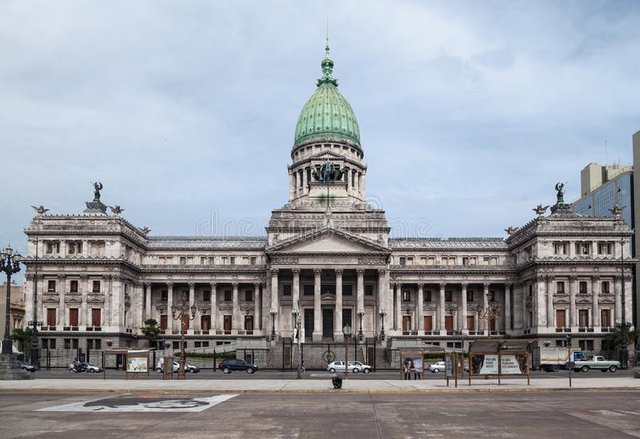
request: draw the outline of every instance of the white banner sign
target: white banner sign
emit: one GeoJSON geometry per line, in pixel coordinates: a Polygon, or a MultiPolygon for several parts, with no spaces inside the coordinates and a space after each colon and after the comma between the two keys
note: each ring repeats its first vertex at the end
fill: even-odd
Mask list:
{"type": "MultiPolygon", "coordinates": [[[[515,355],[503,355],[501,358],[501,374],[519,374],[523,373],[520,368],[520,366],[515,355]]],[[[486,375],[498,374],[498,355],[485,355],[483,363],[479,374],[486,375]]]]}

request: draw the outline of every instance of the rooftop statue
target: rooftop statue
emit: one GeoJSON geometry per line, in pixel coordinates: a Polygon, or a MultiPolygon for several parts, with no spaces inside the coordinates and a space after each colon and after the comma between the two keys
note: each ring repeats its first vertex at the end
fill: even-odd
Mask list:
{"type": "Polygon", "coordinates": [[[539,204],[536,208],[532,209],[538,216],[540,216],[544,215],[546,211],[549,207],[549,205],[545,206],[544,206],[541,204],[539,204]]]}
{"type": "Polygon", "coordinates": [[[341,169],[334,165],[331,161],[327,159],[327,160],[320,168],[313,171],[313,176],[315,180],[320,181],[324,184],[331,182],[341,181],[344,175],[345,171],[344,169],[341,169]]]}
{"type": "Polygon", "coordinates": [[[555,185],[555,189],[557,192],[557,204],[560,205],[564,204],[564,183],[559,182],[555,185]]]}
{"type": "Polygon", "coordinates": [[[37,207],[32,205],[31,207],[35,210],[38,215],[43,215],[50,210],[46,208],[42,205],[41,205],[37,207]]]}
{"type": "Polygon", "coordinates": [[[100,191],[104,188],[103,187],[102,183],[98,182],[93,182],[94,190],[94,201],[100,201],[101,193],[100,195],[100,191]]]}

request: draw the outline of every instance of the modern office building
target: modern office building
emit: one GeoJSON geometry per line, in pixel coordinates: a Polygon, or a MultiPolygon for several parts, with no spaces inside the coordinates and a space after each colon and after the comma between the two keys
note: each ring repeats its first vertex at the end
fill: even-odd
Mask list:
{"type": "Polygon", "coordinates": [[[99,349],[109,346],[137,346],[145,343],[140,330],[146,318],[156,319],[169,346],[176,346],[182,330],[186,330],[187,350],[207,350],[224,343],[264,350],[265,356],[255,359],[265,366],[280,366],[287,362],[284,348],[300,334],[309,367],[321,367],[322,356],[313,357],[313,351],[323,352],[344,342],[344,327],[351,327],[366,362],[378,350],[431,345],[451,347],[480,338],[503,335],[540,339],[561,345],[570,333],[575,344],[595,353],[606,347],[604,341],[624,311],[631,314],[631,286],[628,224],[620,217],[577,216],[565,202],[560,186],[550,215],[540,206],[529,222],[519,228],[509,228],[507,237],[430,238],[420,237],[391,238],[385,211],[366,203],[366,177],[378,164],[367,167],[355,112],[338,89],[327,47],[316,89],[301,110],[289,156],[287,202],[273,211],[264,237],[228,237],[154,236],[149,230],[129,223],[117,207],[109,212],[101,200],[102,185],[96,183],[94,197],[83,212],[36,215],[26,230],[29,252],[26,280],[27,320],[42,320],[41,347],[51,349],[99,349]],[[184,305],[188,319],[174,319],[176,308],[184,305]],[[628,262],[627,273],[621,273],[621,256],[628,262]]]}

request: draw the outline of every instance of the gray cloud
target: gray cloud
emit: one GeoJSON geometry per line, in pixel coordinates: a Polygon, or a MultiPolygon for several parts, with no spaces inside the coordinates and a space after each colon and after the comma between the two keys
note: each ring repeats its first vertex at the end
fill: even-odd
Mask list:
{"type": "Polygon", "coordinates": [[[590,161],[605,162],[604,141],[609,140],[608,160],[630,161],[631,134],[639,129],[639,81],[640,6],[635,2],[440,2],[363,0],[317,4],[309,2],[106,1],[10,1],[0,4],[0,141],[5,172],[4,195],[0,203],[0,242],[25,250],[24,228],[32,217],[31,204],[45,204],[54,213],[78,213],[93,193],[89,182],[98,179],[105,183],[104,201],[125,207],[125,216],[136,225],[148,225],[157,234],[194,234],[211,212],[253,233],[262,233],[271,209],[283,205],[287,196],[286,167],[298,113],[313,91],[323,53],[325,13],[330,10],[332,56],[340,87],[358,115],[368,167],[368,192],[401,228],[435,236],[503,236],[504,227],[528,222],[535,204],[552,201],[555,181],[568,181],[567,198],[578,197],[580,169],[590,161]]]}

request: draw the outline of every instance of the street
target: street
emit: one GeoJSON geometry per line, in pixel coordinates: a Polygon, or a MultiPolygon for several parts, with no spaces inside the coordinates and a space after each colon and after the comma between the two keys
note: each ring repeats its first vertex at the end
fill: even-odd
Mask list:
{"type": "Polygon", "coordinates": [[[386,393],[355,393],[333,392],[286,394],[246,394],[228,395],[195,393],[155,392],[123,393],[3,392],[0,401],[0,415],[5,422],[0,423],[0,438],[24,437],[68,438],[73,437],[103,437],[174,438],[178,437],[255,438],[289,437],[313,438],[336,437],[359,438],[469,438],[473,437],[514,438],[610,439],[640,436],[640,394],[636,391],[572,391],[559,390],[530,392],[386,393]]]}

